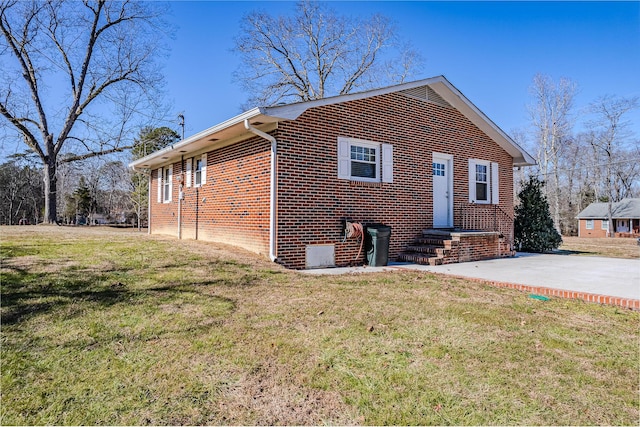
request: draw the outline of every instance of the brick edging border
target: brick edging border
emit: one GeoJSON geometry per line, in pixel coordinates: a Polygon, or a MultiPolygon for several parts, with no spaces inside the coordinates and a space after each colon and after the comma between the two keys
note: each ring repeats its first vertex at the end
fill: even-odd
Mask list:
{"type": "Polygon", "coordinates": [[[571,299],[578,299],[587,302],[616,306],[636,311],[640,311],[640,300],[636,299],[612,296],[575,291],[520,284],[506,282],[494,281],[483,279],[456,275],[452,275],[441,273],[429,272],[433,274],[438,274],[459,279],[468,280],[482,284],[486,284],[496,287],[513,289],[532,293],[540,295],[571,299]]]}

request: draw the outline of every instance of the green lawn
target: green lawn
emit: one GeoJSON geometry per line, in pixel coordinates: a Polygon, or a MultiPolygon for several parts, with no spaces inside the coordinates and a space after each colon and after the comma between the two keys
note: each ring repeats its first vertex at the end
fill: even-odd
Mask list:
{"type": "Polygon", "coordinates": [[[292,272],[234,248],[212,243],[185,241],[110,229],[0,226],[2,263],[1,276],[2,345],[1,350],[1,424],[250,424],[418,424],[637,425],[640,415],[640,313],[617,308],[561,299],[538,301],[524,293],[420,272],[399,272],[329,277],[312,277],[292,272]]]}

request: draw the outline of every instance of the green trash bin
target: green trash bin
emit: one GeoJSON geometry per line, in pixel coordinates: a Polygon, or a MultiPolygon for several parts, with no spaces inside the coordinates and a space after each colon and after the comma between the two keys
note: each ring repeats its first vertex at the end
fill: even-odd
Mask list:
{"type": "Polygon", "coordinates": [[[389,242],[391,231],[391,227],[383,224],[371,224],[366,226],[365,241],[365,247],[368,266],[385,266],[388,264],[389,242]]]}

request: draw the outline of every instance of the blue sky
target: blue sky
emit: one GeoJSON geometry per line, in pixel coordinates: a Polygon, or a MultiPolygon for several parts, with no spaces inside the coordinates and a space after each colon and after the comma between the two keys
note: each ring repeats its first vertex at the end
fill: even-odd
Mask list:
{"type": "MultiPolygon", "coordinates": [[[[351,16],[369,16],[375,13],[384,14],[394,21],[400,38],[412,43],[425,59],[424,69],[415,79],[443,75],[499,126],[508,133],[518,130],[526,131],[530,122],[526,106],[530,103],[529,88],[536,73],[548,74],[556,81],[565,76],[579,85],[575,111],[579,121],[584,116],[584,107],[602,95],[640,96],[640,2],[456,2],[409,1],[405,2],[371,1],[332,1],[330,6],[340,14],[351,16]]],[[[274,15],[293,12],[294,1],[263,2],[243,1],[171,1],[172,14],[166,18],[176,28],[164,66],[167,100],[173,112],[174,122],[160,123],[179,130],[177,116],[180,112],[185,115],[187,137],[239,114],[247,96],[232,77],[240,62],[232,50],[243,16],[258,8],[274,15]]],[[[0,153],[22,152],[25,148],[3,140],[0,144],[0,153]]],[[[635,113],[632,128],[640,139],[640,112],[635,113]]]]}
{"type": "MultiPolygon", "coordinates": [[[[555,81],[564,76],[577,83],[580,89],[576,101],[577,112],[601,95],[640,96],[640,2],[369,2],[334,2],[330,4],[338,13],[353,16],[381,13],[394,20],[400,37],[412,43],[425,59],[425,65],[419,79],[443,74],[476,105],[506,132],[526,128],[529,124],[527,105],[530,101],[528,91],[535,73],[549,74],[555,81]]],[[[291,12],[295,4],[289,1],[271,2],[253,2],[183,1],[171,3],[174,15],[170,19],[177,27],[166,68],[167,94],[176,112],[182,112],[186,118],[186,136],[198,132],[238,114],[246,96],[232,76],[239,63],[238,57],[231,51],[242,17],[257,8],[276,14],[291,12]]],[[[640,137],[640,121],[636,115],[634,128],[640,137]]]]}

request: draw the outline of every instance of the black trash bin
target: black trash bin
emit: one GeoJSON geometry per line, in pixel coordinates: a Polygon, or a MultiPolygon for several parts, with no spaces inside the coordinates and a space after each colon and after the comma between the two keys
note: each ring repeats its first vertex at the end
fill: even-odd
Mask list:
{"type": "Polygon", "coordinates": [[[388,264],[389,242],[391,231],[391,227],[383,224],[372,224],[366,225],[365,242],[365,247],[368,266],[385,266],[388,264]]]}

